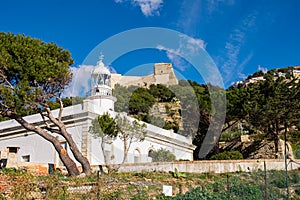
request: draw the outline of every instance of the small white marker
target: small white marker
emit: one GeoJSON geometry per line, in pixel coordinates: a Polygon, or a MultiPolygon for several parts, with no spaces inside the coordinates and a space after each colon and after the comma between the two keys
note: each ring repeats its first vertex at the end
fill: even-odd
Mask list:
{"type": "Polygon", "coordinates": [[[172,186],[167,185],[163,185],[163,194],[166,196],[172,196],[172,186]]]}

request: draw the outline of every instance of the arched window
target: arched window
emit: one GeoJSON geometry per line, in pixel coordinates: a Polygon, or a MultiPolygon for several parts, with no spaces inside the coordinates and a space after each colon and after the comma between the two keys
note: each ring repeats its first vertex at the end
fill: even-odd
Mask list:
{"type": "Polygon", "coordinates": [[[152,157],[154,151],[155,150],[151,149],[148,151],[148,157],[149,157],[153,158],[152,157]]]}
{"type": "Polygon", "coordinates": [[[148,151],[147,161],[150,162],[152,162],[153,156],[153,154],[155,150],[152,146],[148,151]]]}
{"type": "Polygon", "coordinates": [[[139,149],[135,149],[134,154],[134,163],[138,163],[141,162],[141,154],[139,149]]]}

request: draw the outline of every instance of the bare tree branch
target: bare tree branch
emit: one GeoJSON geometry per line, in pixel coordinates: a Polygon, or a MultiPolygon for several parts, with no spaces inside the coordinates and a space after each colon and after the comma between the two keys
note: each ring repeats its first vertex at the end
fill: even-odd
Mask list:
{"type": "Polygon", "coordinates": [[[4,81],[5,82],[6,82],[10,89],[14,89],[14,88],[10,82],[9,82],[1,69],[0,70],[0,79],[1,77],[4,81]]]}
{"type": "Polygon", "coordinates": [[[62,117],[63,107],[63,103],[61,98],[57,98],[59,101],[60,106],[59,110],[58,121],[61,122],[63,121],[61,121],[62,117]]]}
{"type": "Polygon", "coordinates": [[[53,132],[51,133],[56,133],[61,135],[61,131],[60,130],[48,127],[44,128],[48,131],[53,132]]]}
{"type": "Polygon", "coordinates": [[[52,113],[49,107],[47,107],[46,109],[45,107],[47,114],[47,116],[51,122],[55,124],[62,132],[63,128],[65,131],[65,127],[64,124],[55,118],[52,113]]]}
{"type": "Polygon", "coordinates": [[[50,127],[49,123],[45,120],[45,115],[41,112],[40,111],[41,118],[42,116],[43,121],[47,128],[51,128],[50,127]]]}

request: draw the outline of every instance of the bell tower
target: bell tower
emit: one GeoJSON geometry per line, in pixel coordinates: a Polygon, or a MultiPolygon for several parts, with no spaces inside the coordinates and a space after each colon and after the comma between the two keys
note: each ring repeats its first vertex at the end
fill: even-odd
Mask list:
{"type": "Polygon", "coordinates": [[[88,108],[88,110],[94,112],[98,114],[102,114],[109,111],[114,111],[114,104],[117,100],[116,97],[112,96],[111,79],[111,74],[108,67],[104,65],[103,60],[104,57],[101,53],[97,64],[92,72],[91,77],[91,88],[87,95],[86,102],[85,108],[88,108]]]}

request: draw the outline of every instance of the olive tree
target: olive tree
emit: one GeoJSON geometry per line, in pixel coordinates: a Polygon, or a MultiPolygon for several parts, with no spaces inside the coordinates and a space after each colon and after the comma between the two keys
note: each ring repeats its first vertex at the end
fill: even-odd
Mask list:
{"type": "Polygon", "coordinates": [[[95,118],[92,122],[92,126],[89,127],[89,131],[94,137],[95,138],[101,138],[101,148],[103,155],[104,161],[106,165],[110,164],[107,156],[105,153],[105,144],[111,144],[113,140],[117,137],[119,129],[114,119],[107,113],[104,114],[95,118]]]}
{"type": "Polygon", "coordinates": [[[118,126],[118,130],[119,132],[118,137],[122,140],[124,149],[123,158],[122,164],[126,162],[127,162],[127,160],[128,152],[132,143],[137,142],[141,142],[145,139],[147,132],[145,129],[147,127],[145,123],[140,123],[136,120],[132,121],[130,121],[128,117],[123,115],[118,114],[115,120],[118,126]]]}

